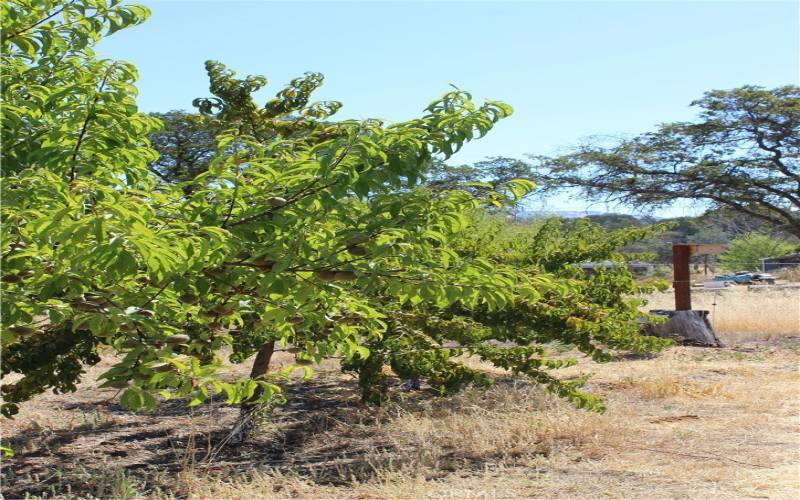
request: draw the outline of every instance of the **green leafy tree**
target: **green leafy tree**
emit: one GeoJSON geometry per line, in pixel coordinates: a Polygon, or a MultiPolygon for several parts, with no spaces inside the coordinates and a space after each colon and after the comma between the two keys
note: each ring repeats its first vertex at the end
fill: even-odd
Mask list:
{"type": "Polygon", "coordinates": [[[771,89],[747,86],[727,91],[712,91],[692,104],[701,108],[700,120],[665,124],[657,130],[608,147],[589,143],[571,154],[553,159],[538,158],[536,179],[547,188],[576,188],[589,197],[632,205],[657,207],[671,204],[677,199],[699,200],[708,203],[715,209],[724,208],[762,221],[800,238],[800,87],[790,85],[771,89]]]}
{"type": "Polygon", "coordinates": [[[196,100],[198,108],[226,125],[208,170],[188,182],[195,187],[188,195],[182,183],[159,186],[147,168],[156,158],[145,137],[159,125],[155,119],[138,113],[133,99],[135,71],[129,64],[97,59],[91,48],[102,36],[145,19],[146,9],[113,1],[11,2],[3,5],[3,255],[3,373],[20,372],[22,379],[4,387],[3,413],[13,415],[19,403],[49,388],[60,392],[74,390],[85,365],[98,362],[98,347],[111,346],[121,354],[118,363],[103,376],[106,387],[123,388],[122,403],[131,408],[155,406],[157,391],[164,397],[187,396],[197,405],[214,392],[225,392],[229,403],[270,399],[279,389],[263,377],[274,341],[299,345],[298,362],[332,356],[368,356],[367,341],[382,335],[386,321],[371,297],[377,288],[388,298],[498,305],[509,295],[508,282],[485,263],[453,258],[447,249],[450,236],[464,229],[462,211],[476,202],[463,192],[435,198],[413,189],[434,155],[457,151],[465,142],[485,133],[511,109],[500,103],[472,104],[467,93],[454,91],[429,106],[423,118],[388,126],[376,120],[329,122],[339,103],[309,103],[309,95],[323,80],[317,73],[296,79],[263,107],[255,104],[250,96],[267,82],[260,76],[240,80],[218,63],[207,64],[213,97],[196,100]],[[258,353],[251,378],[223,383],[216,375],[219,348],[232,345],[236,361],[258,353]],[[335,320],[334,310],[360,315],[357,322],[335,320]]]}
{"type": "MultiPolygon", "coordinates": [[[[388,125],[378,120],[333,120],[340,103],[309,101],[324,79],[314,72],[294,80],[263,106],[251,97],[267,83],[262,76],[239,78],[217,61],[206,63],[212,96],[194,101],[202,115],[222,127],[207,168],[165,184],[149,168],[158,158],[146,139],[160,124],[155,118],[136,112],[133,66],[96,58],[91,47],[104,36],[144,20],[148,10],[114,0],[33,1],[17,0],[3,4],[2,77],[3,168],[2,173],[2,374],[20,373],[19,381],[2,386],[4,416],[14,415],[20,403],[46,390],[74,391],[86,365],[97,363],[103,346],[118,353],[113,367],[102,376],[103,387],[120,389],[123,407],[153,409],[159,398],[186,397],[195,406],[215,394],[244,407],[235,438],[245,438],[259,403],[281,397],[276,378],[334,355],[359,372],[364,390],[375,386],[376,367],[388,361],[398,372],[423,374],[445,392],[484,377],[455,363],[444,341],[465,342],[486,360],[528,375],[584,406],[600,408],[596,400],[545,372],[564,363],[547,359],[535,341],[562,339],[601,359],[601,343],[613,349],[656,349],[664,344],[637,336],[632,308],[619,294],[635,291],[624,279],[592,288],[592,301],[575,302],[585,282],[568,264],[612,246],[613,238],[596,243],[575,239],[576,254],[546,232],[515,260],[474,250],[473,212],[484,203],[462,188],[434,193],[421,184],[434,160],[445,159],[512,112],[500,102],[473,103],[469,94],[456,89],[430,104],[421,118],[388,125]],[[235,363],[255,356],[249,377],[231,381],[218,376],[224,348],[235,363]],[[293,347],[298,364],[276,373],[267,373],[276,343],[293,347]],[[519,347],[501,352],[491,339],[513,342],[519,347]],[[525,326],[537,313],[546,315],[535,331],[525,326]],[[537,261],[539,249],[548,249],[551,261],[537,261]]],[[[506,200],[520,200],[534,187],[530,181],[509,179],[492,187],[506,200]]]]}
{"type": "Polygon", "coordinates": [[[782,256],[792,251],[796,246],[783,240],[776,239],[768,235],[750,233],[737,238],[730,243],[724,253],[720,255],[718,260],[723,269],[730,271],[757,271],[761,269],[761,260],[766,258],[782,256]]]}

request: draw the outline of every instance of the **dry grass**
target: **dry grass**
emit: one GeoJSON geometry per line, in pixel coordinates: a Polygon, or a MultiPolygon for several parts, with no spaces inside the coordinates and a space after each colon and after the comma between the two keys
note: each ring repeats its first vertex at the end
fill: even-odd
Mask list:
{"type": "MultiPolygon", "coordinates": [[[[605,394],[610,408],[604,416],[577,410],[521,382],[506,381],[487,391],[470,390],[450,400],[440,400],[421,406],[407,402],[392,407],[380,430],[381,442],[392,442],[391,460],[382,452],[367,453],[374,473],[344,486],[325,484],[303,475],[276,471],[262,472],[243,480],[210,478],[190,492],[192,498],[255,498],[259,497],[348,498],[674,498],[709,496],[716,498],[768,497],[793,498],[800,492],[797,423],[797,356],[791,349],[747,347],[743,351],[676,348],[658,359],[633,361],[599,366],[589,389],[605,394]],[[667,373],[682,373],[678,380],[667,373]]],[[[331,428],[322,441],[341,439],[341,428],[331,428]]],[[[375,430],[362,429],[365,439],[375,439],[375,430]]]]}
{"type": "Polygon", "coordinates": [[[454,397],[439,399],[422,392],[396,392],[392,403],[381,409],[363,407],[357,401],[353,382],[327,365],[313,382],[289,386],[290,404],[277,410],[261,434],[246,448],[224,449],[208,460],[236,413],[217,404],[203,405],[190,414],[180,405],[162,407],[156,415],[132,414],[102,401],[111,395],[87,385],[67,398],[49,395],[25,406],[19,418],[4,430],[19,454],[3,466],[4,497],[43,496],[121,498],[524,498],[678,498],[708,496],[715,498],[796,498],[800,492],[798,422],[800,341],[787,337],[721,349],[675,347],[655,358],[622,361],[598,365],[585,362],[564,371],[564,377],[594,371],[587,389],[603,396],[609,409],[604,415],[583,411],[545,394],[530,383],[495,372],[499,381],[489,390],[470,389],[454,397]]]}
{"type": "Polygon", "coordinates": [[[793,267],[785,268],[770,272],[776,278],[782,281],[787,282],[800,283],[800,266],[795,266],[793,267]]]}
{"type": "Polygon", "coordinates": [[[695,382],[685,378],[667,375],[659,377],[647,377],[638,379],[628,376],[611,385],[617,389],[635,389],[644,399],[662,399],[672,397],[686,397],[696,399],[719,396],[733,398],[732,394],[723,391],[721,383],[712,384],[695,382]]]}
{"type": "MultiPolygon", "coordinates": [[[[733,286],[716,290],[708,289],[692,289],[692,307],[696,309],[710,311],[709,319],[715,331],[728,336],[731,340],[738,341],[789,335],[800,335],[800,287],[775,287],[750,289],[746,286],[733,286]]],[[[642,310],[659,309],[674,309],[674,294],[670,292],[652,294],[647,297],[648,303],[642,310]]]]}

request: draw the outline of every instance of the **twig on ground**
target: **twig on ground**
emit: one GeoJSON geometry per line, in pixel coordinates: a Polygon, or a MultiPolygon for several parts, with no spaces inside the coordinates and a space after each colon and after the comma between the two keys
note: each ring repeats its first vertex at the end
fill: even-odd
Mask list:
{"type": "Polygon", "coordinates": [[[772,469],[773,467],[757,464],[741,461],[723,456],[714,454],[707,452],[703,455],[680,452],[671,450],[634,446],[626,446],[607,444],[607,446],[620,449],[626,449],[646,451],[694,458],[705,459],[715,459],[723,461],[727,461],[743,465],[760,468],[768,469],[772,469]]]}

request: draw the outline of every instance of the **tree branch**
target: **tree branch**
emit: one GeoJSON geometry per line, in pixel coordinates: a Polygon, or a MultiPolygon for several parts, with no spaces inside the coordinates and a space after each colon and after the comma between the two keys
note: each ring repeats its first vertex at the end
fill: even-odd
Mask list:
{"type": "MultiPolygon", "coordinates": [[[[293,204],[303,199],[305,194],[312,195],[336,184],[338,179],[310,191],[322,178],[317,176],[317,178],[292,196],[282,207],[273,207],[222,227],[232,227],[246,223],[268,215],[280,208],[284,208],[293,204]]],[[[344,150],[331,166],[331,171],[335,170],[348,154],[352,146],[352,143],[348,143],[344,150]]]]}
{"type": "Polygon", "coordinates": [[[104,75],[92,101],[88,108],[86,117],[83,123],[79,136],[72,154],[69,178],[70,182],[74,181],[76,176],[76,166],[78,153],[83,142],[95,107],[100,98],[100,92],[102,92],[112,69],[114,69],[116,65],[112,64],[104,75]]]}
{"type": "Polygon", "coordinates": [[[20,30],[12,33],[6,36],[2,37],[2,42],[5,42],[30,30],[46,22],[54,17],[64,11],[67,5],[65,5],[58,9],[54,12],[48,15],[44,18],[31,25],[20,30]]]}

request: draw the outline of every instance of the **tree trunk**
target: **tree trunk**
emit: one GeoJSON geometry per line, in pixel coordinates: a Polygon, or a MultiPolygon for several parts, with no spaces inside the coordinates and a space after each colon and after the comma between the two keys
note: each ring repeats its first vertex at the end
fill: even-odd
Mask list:
{"type": "Polygon", "coordinates": [[[264,375],[268,372],[269,366],[274,350],[275,341],[271,341],[263,345],[257,354],[251,369],[250,378],[258,378],[264,375]]]}
{"type": "MultiPolygon", "coordinates": [[[[241,444],[249,438],[258,423],[254,420],[260,403],[256,403],[263,393],[263,389],[259,386],[249,401],[242,403],[239,416],[233,427],[230,436],[230,443],[235,444],[241,444]]],[[[255,379],[259,379],[268,372],[271,359],[274,352],[275,342],[271,341],[263,345],[257,354],[252,366],[250,374],[250,378],[255,379]]]]}

